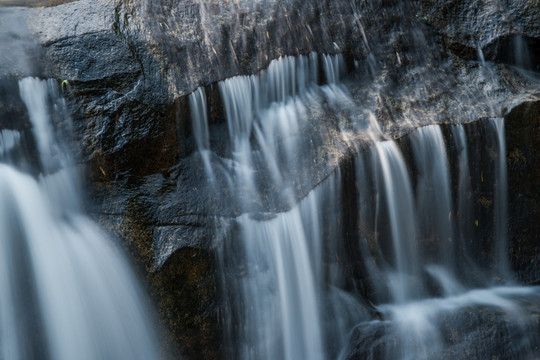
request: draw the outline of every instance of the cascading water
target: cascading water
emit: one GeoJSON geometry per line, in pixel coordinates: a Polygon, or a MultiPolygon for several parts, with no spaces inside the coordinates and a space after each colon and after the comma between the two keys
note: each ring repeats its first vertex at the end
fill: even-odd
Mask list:
{"type": "Polygon", "coordinates": [[[445,129],[438,125],[425,126],[412,132],[408,139],[398,142],[386,139],[374,115],[369,114],[369,127],[356,123],[351,127],[341,116],[335,125],[344,133],[351,130],[365,132],[371,144],[367,149],[355,147],[357,205],[345,209],[343,197],[345,180],[338,169],[301,200],[297,200],[296,178],[303,162],[308,161],[316,149],[303,135],[318,103],[326,102],[328,111],[350,115],[356,106],[340,80],[344,65],[341,56],[320,56],[327,84],[318,85],[318,56],[307,56],[279,58],[258,75],[231,78],[219,84],[229,131],[230,157],[211,150],[204,92],[201,88],[190,96],[194,135],[207,177],[214,191],[232,193],[242,214],[235,219],[236,227],[229,239],[219,244],[219,258],[227,302],[224,320],[229,347],[226,357],[249,359],[326,359],[336,357],[354,359],[418,359],[445,358],[458,347],[474,346],[476,355],[483,358],[489,351],[488,335],[474,333],[470,338],[458,336],[449,344],[448,333],[472,326],[467,321],[467,309],[475,309],[474,321],[482,322],[483,315],[512,324],[509,330],[500,330],[510,338],[520,338],[519,344],[505,344],[506,356],[528,356],[534,352],[535,337],[526,335],[530,328],[523,309],[538,300],[538,289],[512,286],[506,250],[506,175],[503,119],[484,121],[484,130],[491,138],[496,160],[485,163],[494,167],[494,201],[492,250],[495,260],[489,264],[476,258],[474,238],[480,225],[472,205],[473,177],[480,173],[480,183],[484,186],[484,171],[471,173],[467,135],[463,125],[453,125],[445,129]],[[343,237],[358,238],[362,266],[361,286],[364,299],[353,296],[347,291],[342,256],[347,257],[343,237]],[[361,230],[356,237],[342,222],[352,214],[358,215],[352,228],[361,230]],[[352,343],[363,344],[360,350],[347,348],[349,339],[352,343]],[[509,286],[501,286],[504,278],[509,286]]]}
{"type": "Polygon", "coordinates": [[[24,78],[19,83],[21,97],[27,108],[39,157],[34,171],[39,173],[37,179],[20,171],[17,167],[27,168],[34,160],[25,157],[21,144],[22,135],[17,131],[3,130],[0,137],[0,214],[0,358],[7,359],[152,359],[159,356],[156,339],[156,329],[146,300],[126,260],[115,245],[83,211],[77,168],[70,160],[60,141],[59,128],[69,128],[69,120],[64,119],[64,124],[51,122],[51,113],[57,116],[63,111],[55,81],[44,81],[34,78],[24,78]]]}
{"type": "Polygon", "coordinates": [[[384,193],[392,242],[393,256],[395,260],[395,268],[389,274],[388,280],[393,299],[397,302],[405,302],[418,295],[421,289],[417,288],[412,284],[418,281],[419,273],[417,236],[416,235],[413,198],[411,186],[402,156],[396,144],[391,141],[375,143],[377,158],[381,173],[379,177],[382,183],[380,193],[384,193]]]}
{"type": "MultiPolygon", "coordinates": [[[[28,57],[46,60],[39,69],[68,79],[84,102],[75,111],[92,117],[76,125],[87,141],[85,152],[104,174],[95,195],[104,202],[100,216],[113,217],[115,229],[136,235],[137,249],[152,268],[151,278],[167,322],[185,355],[216,354],[227,359],[329,359],[536,358],[539,354],[539,289],[518,286],[510,271],[519,253],[523,242],[508,239],[504,120],[492,117],[520,114],[513,105],[538,98],[537,83],[515,74],[515,66],[534,78],[538,30],[524,10],[532,10],[532,2],[416,1],[172,1],[168,0],[86,1],[28,10],[31,31],[20,31],[18,11],[4,13],[2,29],[10,28],[3,40],[32,37],[43,46],[28,57]],[[340,54],[273,58],[283,54],[303,54],[313,50],[340,54]],[[256,75],[228,77],[270,65],[256,75]],[[201,85],[186,102],[179,97],[201,85]],[[191,115],[191,129],[178,116],[191,115]],[[216,250],[218,271],[209,254],[216,250]],[[213,333],[222,326],[225,340],[213,333]],[[207,242],[217,232],[215,248],[207,242]],[[117,199],[130,199],[118,207],[117,199]]],[[[51,121],[48,114],[63,106],[53,85],[33,79],[22,80],[20,97],[28,108],[29,122],[0,121],[0,198],[0,359],[158,358],[152,322],[140,291],[119,252],[84,214],[79,173],[60,139],[70,124],[66,119],[51,121]]],[[[3,52],[1,76],[35,72],[17,65],[26,49],[3,52]]],[[[529,160],[522,147],[508,157],[511,168],[529,160]]],[[[14,111],[0,105],[1,115],[14,111]]],[[[0,96],[11,91],[0,86],[0,96]]]]}
{"type": "Polygon", "coordinates": [[[497,268],[501,276],[508,278],[510,275],[510,267],[507,256],[508,241],[507,240],[508,233],[507,228],[507,180],[506,157],[506,147],[504,127],[504,118],[495,118],[490,120],[490,125],[495,129],[496,141],[498,152],[497,160],[495,168],[496,170],[494,215],[495,231],[495,249],[497,268]]]}
{"type": "Polygon", "coordinates": [[[474,216],[471,202],[469,198],[472,192],[469,165],[469,159],[466,134],[462,125],[455,125],[451,127],[451,135],[454,142],[455,150],[457,157],[456,167],[460,169],[457,179],[457,188],[456,218],[455,239],[456,243],[454,247],[458,255],[456,258],[457,263],[456,268],[463,276],[463,271],[459,271],[460,268],[472,270],[475,262],[471,259],[472,249],[471,244],[473,240],[473,228],[474,224],[471,220],[474,216]]]}
{"type": "Polygon", "coordinates": [[[208,123],[208,117],[206,109],[207,108],[205,88],[199,88],[189,97],[193,130],[193,131],[199,152],[202,158],[207,176],[212,183],[215,181],[213,172],[211,167],[210,158],[211,154],[210,151],[208,123]]]}
{"type": "Polygon", "coordinates": [[[430,239],[436,243],[438,262],[448,268],[454,268],[452,263],[455,258],[453,248],[453,224],[454,220],[451,202],[450,174],[446,157],[446,147],[440,126],[434,125],[421,128],[414,132],[411,137],[413,151],[415,162],[415,173],[418,178],[416,194],[417,215],[420,220],[418,225],[419,229],[419,235],[421,239],[430,239]]]}
{"type": "Polygon", "coordinates": [[[416,177],[416,197],[412,198],[413,189],[406,163],[395,142],[376,142],[371,162],[357,160],[360,209],[362,237],[372,243],[364,245],[366,269],[373,282],[376,306],[385,321],[373,320],[359,324],[355,331],[361,344],[365,344],[365,348],[348,359],[418,359],[451,358],[455,348],[470,347],[474,349],[471,358],[486,358],[490,353],[489,336],[499,325],[491,323],[491,331],[483,330],[465,337],[458,336],[449,343],[447,339],[449,328],[457,333],[474,322],[489,320],[471,320],[470,309],[475,309],[475,318],[487,313],[494,318],[500,317],[509,324],[507,336],[517,341],[506,345],[503,356],[507,358],[528,358],[534,354],[535,334],[530,334],[532,323],[526,314],[527,306],[538,301],[540,296],[539,290],[533,287],[501,286],[489,287],[494,284],[492,278],[508,275],[507,244],[504,233],[507,219],[502,215],[506,210],[506,177],[504,139],[504,123],[502,119],[484,120],[485,131],[497,140],[492,141],[498,150],[495,167],[495,198],[493,252],[495,266],[476,263],[470,240],[473,226],[479,226],[470,208],[471,187],[466,135],[461,125],[452,126],[450,133],[457,151],[457,213],[453,208],[449,166],[443,133],[437,124],[416,130],[410,137],[412,161],[416,177]],[[391,245],[385,244],[385,236],[369,240],[369,232],[384,234],[385,222],[389,222],[391,245]],[[472,271],[484,272],[483,284],[471,278],[472,271]],[[374,333],[386,333],[370,345],[370,340],[374,333]],[[383,185],[372,187],[369,178],[377,179],[383,185]],[[368,210],[374,207],[378,210],[375,220],[368,210]],[[465,254],[456,256],[458,251],[465,254]]]}
{"type": "MultiPolygon", "coordinates": [[[[207,176],[224,171],[231,192],[238,194],[239,205],[245,213],[235,220],[239,231],[219,250],[224,273],[239,272],[234,280],[226,279],[229,299],[229,335],[236,345],[230,357],[246,359],[326,359],[330,351],[335,353],[346,338],[347,330],[359,316],[356,301],[332,286],[340,281],[339,271],[328,272],[322,265],[325,253],[330,250],[323,242],[323,236],[339,236],[335,232],[339,232],[338,218],[331,218],[339,213],[340,179],[339,173],[332,175],[298,204],[295,198],[294,175],[302,161],[309,160],[311,144],[302,142],[301,132],[307,127],[308,110],[325,98],[334,105],[346,100],[344,91],[338,90],[339,68],[333,68],[342,62],[338,56],[327,57],[326,72],[329,83],[324,89],[318,86],[318,55],[281,58],[271,63],[268,69],[255,76],[241,76],[226,80],[219,84],[225,108],[231,146],[232,158],[216,162],[216,169],[207,171],[207,176]],[[265,211],[262,202],[270,208],[281,207],[286,211],[275,214],[265,211]],[[274,199],[265,198],[269,189],[279,189],[274,199]],[[333,304],[332,311],[321,312],[327,304],[333,304]],[[238,323],[237,328],[231,328],[232,323],[238,323]]],[[[199,92],[190,95],[190,106],[200,108],[199,92]]],[[[199,116],[196,121],[206,121],[206,115],[199,116]]],[[[199,146],[199,152],[205,152],[204,147],[199,146]]]]}

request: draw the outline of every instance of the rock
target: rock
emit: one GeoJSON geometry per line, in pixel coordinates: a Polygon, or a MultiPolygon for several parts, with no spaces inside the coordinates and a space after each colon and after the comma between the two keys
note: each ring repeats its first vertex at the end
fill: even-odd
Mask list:
{"type": "Polygon", "coordinates": [[[103,168],[96,174],[126,172],[143,175],[162,171],[177,163],[178,159],[190,154],[181,151],[185,140],[182,129],[190,126],[175,113],[174,100],[191,92],[201,85],[207,85],[235,75],[254,73],[279,56],[317,51],[327,53],[342,50],[347,37],[345,17],[352,16],[346,6],[322,5],[282,2],[251,2],[239,3],[231,8],[218,2],[200,3],[192,1],[174,2],[164,0],[156,2],[130,1],[96,1],[82,0],[58,6],[28,10],[30,26],[43,46],[46,63],[45,74],[68,80],[78,104],[73,104],[75,116],[85,143],[84,154],[96,169],[103,168]]]}
{"type": "Polygon", "coordinates": [[[538,152],[540,145],[540,100],[524,103],[514,108],[505,116],[506,126],[509,209],[509,234],[511,246],[510,251],[511,260],[520,281],[531,284],[540,284],[540,225],[538,221],[540,214],[540,156],[538,152]]]}
{"type": "MultiPolygon", "coordinates": [[[[375,320],[358,325],[351,334],[351,345],[342,353],[343,359],[352,360],[368,359],[373,360],[396,356],[403,357],[412,353],[401,353],[405,349],[418,351],[415,355],[422,359],[454,360],[477,359],[504,359],[527,358],[533,355],[537,349],[536,339],[538,338],[540,321],[537,305],[530,304],[525,313],[519,315],[525,321],[521,325],[514,322],[515,318],[504,311],[494,308],[478,306],[464,308],[452,313],[441,314],[433,323],[432,335],[436,337],[438,344],[432,343],[418,344],[419,348],[414,347],[415,342],[421,339],[411,339],[411,343],[405,344],[400,342],[394,332],[399,331],[391,320],[375,320]]],[[[411,328],[412,334],[418,329],[411,328]]]]}
{"type": "Polygon", "coordinates": [[[540,5],[537,0],[530,0],[526,1],[514,0],[502,2],[449,0],[440,1],[434,0],[422,0],[423,7],[421,16],[443,36],[447,47],[459,55],[474,59],[478,57],[478,49],[482,49],[487,60],[494,60],[515,65],[521,65],[514,55],[515,51],[527,52],[526,48],[519,49],[518,43],[521,39],[529,45],[529,53],[533,67],[538,71],[538,49],[540,42],[540,23],[538,17],[540,5]]]}
{"type": "Polygon", "coordinates": [[[172,100],[167,91],[167,86],[154,59],[142,52],[143,44],[127,39],[121,32],[117,24],[119,12],[112,1],[77,1],[55,7],[30,9],[28,16],[32,21],[30,25],[43,47],[47,66],[44,70],[45,75],[69,80],[73,102],[72,109],[80,136],[84,143],[83,155],[92,162],[98,176],[106,176],[114,178],[115,174],[129,169],[135,173],[151,173],[170,167],[178,158],[178,140],[176,136],[174,119],[168,116],[168,108],[172,100]]]}

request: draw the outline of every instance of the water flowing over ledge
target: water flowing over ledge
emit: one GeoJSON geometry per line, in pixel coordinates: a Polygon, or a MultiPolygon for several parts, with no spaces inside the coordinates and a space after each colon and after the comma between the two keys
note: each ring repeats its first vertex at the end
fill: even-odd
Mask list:
{"type": "MultiPolygon", "coordinates": [[[[532,238],[530,209],[536,209],[533,181],[516,190],[516,172],[524,178],[534,173],[535,154],[516,141],[516,125],[527,127],[519,118],[533,114],[523,102],[537,99],[538,87],[534,75],[539,34],[532,2],[509,1],[502,3],[423,1],[256,1],[82,0],[52,8],[17,10],[19,14],[30,14],[30,28],[43,48],[45,76],[66,79],[75,130],[83,143],[82,161],[89,162],[95,215],[126,242],[146,277],[165,323],[171,328],[185,358],[293,358],[298,357],[403,358],[407,356],[456,358],[473,338],[476,358],[527,356],[534,339],[535,296],[519,289],[517,279],[538,283],[537,248],[532,238]],[[317,55],[317,73],[312,73],[310,52],[343,53],[343,57],[317,55]],[[509,209],[505,210],[504,164],[508,167],[509,209]],[[344,62],[348,74],[336,77],[332,64],[344,62]],[[502,136],[508,140],[508,156],[501,156],[502,136]],[[482,338],[500,338],[492,349],[482,338]],[[524,321],[516,313],[529,314],[532,322],[524,321]],[[509,230],[504,225],[506,216],[512,220],[509,230]]],[[[3,154],[11,161],[20,160],[16,148],[33,138],[30,124],[12,124],[7,116],[1,116],[3,154]]],[[[46,173],[55,173],[59,167],[56,149],[50,152],[46,173]]],[[[534,143],[535,125],[520,136],[526,144],[534,143]]],[[[13,113],[13,109],[0,107],[0,115],[13,113]]],[[[40,161],[35,155],[25,171],[40,161]]],[[[10,91],[0,87],[0,96],[10,91]]]]}
{"type": "MultiPolygon", "coordinates": [[[[373,120],[364,130],[373,143],[365,149],[351,143],[356,153],[354,191],[347,193],[339,168],[298,204],[291,190],[295,177],[288,174],[298,165],[297,157],[307,152],[298,133],[308,117],[304,115],[314,99],[325,99],[335,112],[354,108],[353,100],[338,78],[340,57],[324,56],[326,85],[320,86],[305,74],[316,74],[317,58],[284,58],[272,63],[268,71],[255,76],[232,78],[219,84],[224,101],[231,146],[231,159],[219,158],[213,163],[204,91],[202,87],[190,96],[194,134],[206,175],[212,189],[228,188],[246,213],[236,218],[237,230],[217,248],[226,300],[224,320],[231,358],[264,359],[332,358],[341,352],[340,358],[394,359],[439,357],[451,351],[440,324],[442,318],[452,316],[457,320],[447,320],[460,331],[460,313],[467,308],[476,307],[513,315],[517,329],[508,336],[523,336],[520,346],[505,348],[507,352],[527,356],[534,352],[535,336],[525,336],[525,329],[535,324],[524,320],[527,309],[522,301],[534,303],[540,294],[536,288],[515,287],[508,265],[507,211],[504,122],[502,118],[485,119],[478,125],[487,136],[492,159],[481,165],[480,159],[468,157],[470,147],[475,155],[481,153],[480,145],[469,145],[463,124],[443,128],[436,124],[419,128],[399,141],[388,140],[373,120]],[[346,232],[360,230],[354,237],[360,244],[358,265],[361,277],[354,280],[362,284],[364,298],[356,298],[347,293],[347,261],[341,260],[346,232]],[[491,184],[493,210],[487,224],[480,224],[472,199],[472,186],[486,181],[491,184]],[[256,204],[264,186],[278,188],[277,196],[289,201],[290,210],[278,213],[262,212],[256,204]],[[487,257],[476,257],[471,241],[480,234],[472,228],[480,228],[489,245],[487,257]],[[344,194],[358,198],[352,208],[344,207],[344,194]],[[480,166],[482,179],[471,178],[470,166],[480,166]],[[352,330],[351,345],[363,344],[361,348],[348,348],[344,341],[352,330]],[[341,220],[349,216],[353,213],[352,227],[346,229],[341,220]],[[365,345],[375,340],[379,349],[365,345]],[[370,323],[379,335],[374,340],[370,323]],[[328,259],[326,254],[335,254],[335,259],[328,259]],[[508,287],[495,287],[502,282],[508,287]]],[[[482,353],[487,339],[479,335],[465,342],[482,353]]],[[[336,128],[342,131],[348,126],[339,121],[336,128]]]]}
{"type": "Polygon", "coordinates": [[[24,78],[19,83],[21,98],[27,106],[39,157],[35,160],[25,156],[25,149],[19,144],[23,135],[16,131],[3,130],[1,134],[0,171],[0,227],[1,231],[0,252],[2,257],[0,269],[0,355],[7,359],[89,359],[104,358],[127,359],[157,359],[159,355],[156,327],[146,299],[125,257],[107,235],[83,211],[79,170],[71,160],[60,139],[69,132],[70,118],[65,116],[62,122],[53,124],[51,118],[63,118],[65,109],[55,81],[45,81],[34,78],[24,78]],[[37,174],[37,178],[25,173],[28,169],[37,174]]]}

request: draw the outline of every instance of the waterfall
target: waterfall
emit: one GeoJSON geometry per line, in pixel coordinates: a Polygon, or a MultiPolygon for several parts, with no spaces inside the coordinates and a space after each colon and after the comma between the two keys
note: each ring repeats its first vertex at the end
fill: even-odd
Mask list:
{"type": "Polygon", "coordinates": [[[326,77],[328,85],[335,85],[339,83],[343,72],[342,69],[344,68],[343,59],[342,57],[336,56],[327,55],[323,55],[324,67],[326,77]]]}
{"type": "Polygon", "coordinates": [[[526,70],[530,70],[534,68],[533,67],[531,62],[531,58],[528,47],[524,38],[520,35],[516,35],[513,39],[512,44],[513,50],[513,54],[515,65],[526,70]]]}
{"type": "Polygon", "coordinates": [[[356,106],[341,78],[344,67],[341,56],[320,56],[326,83],[318,84],[318,56],[281,57],[257,75],[232,77],[218,84],[225,111],[230,152],[215,151],[209,141],[208,119],[203,90],[199,88],[190,98],[192,121],[203,123],[193,125],[195,141],[210,184],[224,175],[226,192],[234,195],[241,215],[234,218],[234,228],[229,237],[217,246],[225,299],[223,319],[228,348],[225,358],[244,359],[377,359],[423,359],[443,357],[461,346],[475,346],[475,356],[483,359],[490,350],[488,336],[471,332],[471,322],[480,328],[487,318],[510,323],[511,330],[497,330],[522,339],[519,343],[508,345],[504,350],[521,357],[531,354],[535,341],[527,333],[534,324],[526,318],[525,306],[538,300],[538,288],[512,286],[507,257],[505,144],[503,119],[481,120],[481,130],[491,142],[489,151],[470,145],[465,125],[430,125],[416,129],[399,141],[388,140],[374,115],[370,113],[367,139],[372,139],[363,147],[353,146],[355,171],[344,176],[340,167],[303,197],[298,197],[298,171],[306,161],[311,161],[316,149],[306,133],[318,103],[324,102],[329,112],[341,114],[335,122],[340,132],[366,130],[347,123],[356,106]],[[487,183],[487,174],[493,174],[493,222],[486,221],[477,210],[478,204],[490,209],[491,199],[473,197],[491,189],[487,183]],[[449,343],[449,332],[461,330],[472,337],[453,335],[457,340],[449,343]],[[475,253],[482,247],[476,243],[492,245],[493,252],[475,253]]]}
{"type": "Polygon", "coordinates": [[[211,184],[215,182],[215,175],[212,170],[210,157],[211,155],[210,149],[209,130],[206,95],[205,89],[201,87],[192,93],[189,97],[189,99],[193,131],[197,146],[198,149],[204,164],[205,172],[211,184]]]}
{"type": "Polygon", "coordinates": [[[240,236],[243,241],[248,274],[246,279],[241,280],[240,286],[244,295],[243,304],[249,309],[243,334],[246,338],[256,336],[253,342],[248,341],[242,357],[246,359],[275,359],[279,358],[290,359],[308,358],[313,359],[324,359],[320,321],[321,315],[318,308],[320,279],[315,278],[314,264],[322,259],[310,255],[320,253],[321,243],[308,238],[305,227],[310,225],[316,228],[318,234],[321,230],[318,224],[318,208],[309,209],[309,207],[319,205],[315,195],[306,200],[307,206],[299,206],[286,213],[279,214],[273,219],[261,222],[250,218],[246,215],[238,219],[241,230],[240,236]],[[302,217],[307,211],[315,211],[314,217],[310,216],[303,221],[302,217]]]}
{"type": "Polygon", "coordinates": [[[479,271],[474,261],[473,245],[474,237],[473,231],[474,223],[474,213],[470,195],[472,193],[471,178],[471,174],[469,168],[469,158],[466,133],[462,125],[458,124],[451,127],[451,136],[454,143],[457,160],[456,165],[459,170],[457,178],[457,197],[455,223],[455,243],[454,248],[456,257],[455,270],[461,277],[465,277],[467,271],[479,271]]]}
{"type": "Polygon", "coordinates": [[[12,130],[0,130],[0,158],[3,158],[7,156],[7,154],[19,144],[21,137],[20,132],[12,130]]]}
{"type": "Polygon", "coordinates": [[[495,191],[494,219],[495,229],[495,254],[497,267],[501,276],[508,278],[510,275],[510,266],[508,260],[508,226],[507,203],[507,180],[506,157],[506,146],[504,126],[504,118],[495,118],[490,120],[490,125],[495,129],[498,154],[497,153],[495,191]]]}
{"type": "Polygon", "coordinates": [[[418,248],[415,224],[415,212],[413,200],[412,189],[403,158],[396,144],[391,141],[375,143],[378,164],[382,175],[378,177],[383,183],[380,192],[384,194],[388,216],[395,262],[395,268],[390,272],[388,280],[393,299],[398,302],[404,302],[417,295],[420,290],[410,283],[416,281],[420,275],[418,265],[418,248]]]}
{"type": "Polygon", "coordinates": [[[416,173],[418,177],[416,193],[416,199],[419,221],[419,236],[423,239],[429,239],[435,242],[439,253],[439,263],[450,269],[454,269],[453,262],[455,258],[453,248],[453,224],[454,220],[451,199],[450,174],[449,172],[446,147],[440,126],[434,125],[421,128],[414,132],[411,137],[416,173]]]}
{"type": "MultiPolygon", "coordinates": [[[[359,155],[356,162],[359,193],[359,227],[361,232],[363,261],[374,292],[375,306],[385,321],[369,320],[360,323],[356,329],[357,343],[366,345],[353,359],[428,359],[448,356],[452,345],[447,339],[448,328],[458,331],[473,322],[478,321],[475,326],[481,327],[483,313],[493,314],[494,318],[503,317],[511,329],[508,336],[517,340],[505,347],[505,358],[530,358],[537,340],[530,332],[535,323],[526,313],[527,306],[538,301],[540,294],[537,287],[494,286],[491,278],[503,276],[511,280],[507,258],[506,179],[504,127],[504,119],[489,119],[481,123],[496,152],[494,159],[493,267],[480,262],[472,244],[473,228],[480,225],[473,223],[474,216],[471,206],[472,187],[466,134],[462,125],[451,126],[449,138],[455,151],[457,200],[453,202],[447,144],[440,126],[432,125],[415,130],[408,139],[410,161],[406,161],[401,149],[392,141],[375,142],[370,161],[359,155]],[[375,341],[370,337],[378,333],[386,334],[375,341]],[[474,321],[467,309],[475,309],[474,321]],[[478,278],[472,275],[472,271],[484,274],[478,278]],[[411,166],[415,172],[407,171],[411,166]]],[[[485,358],[491,351],[490,340],[480,332],[451,342],[460,346],[473,347],[475,352],[474,358],[485,358]]],[[[481,183],[486,182],[484,171],[479,171],[481,183]]],[[[498,328],[498,324],[489,325],[498,328]]]]}
{"type": "MultiPolygon", "coordinates": [[[[231,193],[237,194],[240,206],[244,214],[236,218],[237,230],[219,249],[222,273],[237,273],[234,279],[223,279],[227,284],[228,310],[226,316],[229,331],[226,335],[234,343],[231,358],[252,359],[325,359],[343,346],[348,330],[359,315],[352,309],[359,307],[357,302],[335,286],[342,280],[336,259],[325,259],[325,253],[332,249],[325,244],[325,238],[335,238],[340,230],[335,214],[340,213],[341,178],[339,172],[327,178],[317,188],[298,203],[295,197],[295,176],[303,161],[309,161],[312,145],[304,142],[301,134],[308,125],[308,112],[324,99],[330,99],[325,93],[344,99],[346,94],[323,90],[318,84],[318,55],[280,58],[272,62],[267,69],[256,75],[235,77],[218,83],[225,110],[231,148],[230,159],[221,159],[215,162],[216,170],[224,163],[231,193]],[[334,271],[329,271],[321,265],[325,262],[333,263],[334,271]],[[276,207],[284,209],[278,213],[268,210],[276,207]],[[331,304],[331,310],[321,310],[331,304]],[[265,193],[272,192],[272,199],[265,193]]],[[[339,86],[338,69],[333,70],[332,86],[339,86]]],[[[325,57],[331,64],[341,64],[340,56],[325,57]]],[[[207,150],[197,139],[199,154],[207,150]]],[[[205,116],[198,115],[196,121],[205,121],[205,116]]],[[[191,101],[192,111],[196,105],[191,101]]]]}
{"type": "Polygon", "coordinates": [[[51,114],[61,112],[55,82],[26,77],[19,82],[21,97],[26,104],[39,157],[39,176],[36,178],[22,172],[17,161],[26,154],[19,146],[21,135],[14,131],[4,130],[1,135],[0,176],[0,279],[0,357],[7,359],[96,359],[100,358],[121,359],[152,359],[158,357],[155,327],[147,302],[128,262],[117,247],[84,212],[76,167],[65,152],[54,127],[62,124],[52,124],[51,114]],[[5,154],[20,153],[16,158],[5,154]]]}
{"type": "Polygon", "coordinates": [[[483,67],[486,67],[486,63],[484,54],[482,49],[479,45],[477,48],[477,56],[480,63],[483,67]]]}

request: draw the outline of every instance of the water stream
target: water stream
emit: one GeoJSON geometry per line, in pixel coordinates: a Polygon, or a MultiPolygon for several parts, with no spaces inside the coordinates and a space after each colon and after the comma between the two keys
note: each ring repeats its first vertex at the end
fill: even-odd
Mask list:
{"type": "MultiPolygon", "coordinates": [[[[329,359],[339,357],[353,359],[422,359],[447,358],[456,349],[471,346],[480,358],[490,352],[489,331],[482,335],[481,316],[488,316],[493,331],[505,322],[510,328],[501,331],[511,339],[520,338],[519,343],[507,345],[504,356],[524,358],[534,353],[535,337],[526,335],[532,323],[526,319],[527,307],[537,301],[540,294],[536,288],[519,287],[513,281],[507,258],[507,209],[504,125],[503,118],[483,120],[480,126],[491,140],[487,142],[492,160],[482,162],[469,157],[470,145],[464,125],[420,127],[399,142],[387,138],[371,114],[368,125],[354,130],[368,132],[368,147],[355,147],[353,205],[350,201],[351,192],[339,167],[299,201],[296,189],[297,170],[313,153],[313,146],[302,137],[314,115],[315,104],[326,103],[326,111],[348,115],[355,103],[340,80],[344,62],[340,55],[319,57],[326,77],[323,84],[316,76],[319,56],[281,57],[258,75],[234,77],[218,84],[225,109],[231,147],[230,156],[214,153],[206,140],[208,126],[194,124],[194,133],[208,179],[212,182],[222,173],[229,192],[235,194],[243,214],[236,219],[237,230],[218,249],[226,292],[225,336],[232,350],[225,357],[247,359],[329,359]],[[492,181],[493,210],[486,222],[493,224],[490,262],[475,254],[477,231],[490,226],[480,222],[474,209],[472,180],[485,186],[492,181]],[[356,285],[360,293],[350,292],[347,261],[360,262],[362,274],[356,285]],[[347,254],[347,241],[358,241],[360,253],[347,254]],[[348,343],[364,344],[359,350],[348,347],[348,343]],[[477,321],[478,332],[471,330],[471,322],[477,321]],[[351,215],[353,227],[359,233],[351,235],[351,215]],[[469,310],[476,314],[466,322],[469,310]],[[483,168],[471,173],[470,166],[483,168]],[[460,336],[463,330],[471,336],[460,336]]],[[[208,123],[203,89],[199,89],[191,95],[192,121],[208,123]]],[[[338,128],[345,133],[348,124],[338,119],[338,128]]],[[[471,151],[479,155],[481,144],[475,144],[471,151]]]]}
{"type": "Polygon", "coordinates": [[[65,115],[56,81],[46,81],[33,78],[24,78],[19,83],[21,97],[27,107],[38,156],[34,158],[28,156],[21,144],[26,135],[14,130],[3,130],[0,136],[0,289],[0,359],[158,359],[157,332],[148,303],[132,271],[129,263],[116,245],[83,211],[79,169],[72,161],[63,143],[61,128],[69,133],[70,121],[65,115]],[[24,171],[31,168],[34,177],[24,171]],[[62,120],[53,124],[53,118],[62,120]]]}
{"type": "Polygon", "coordinates": [[[417,359],[451,358],[456,348],[472,347],[472,358],[485,358],[494,344],[488,339],[501,320],[512,330],[506,335],[498,335],[520,340],[508,345],[501,354],[504,358],[528,358],[535,352],[536,336],[530,333],[534,322],[527,316],[527,307],[539,300],[540,292],[536,287],[517,287],[509,273],[506,236],[502,235],[507,227],[506,208],[506,183],[505,156],[504,137],[500,137],[505,125],[502,119],[490,119],[481,123],[487,133],[494,138],[495,160],[491,166],[495,166],[494,195],[492,265],[483,264],[470,243],[474,239],[472,228],[480,226],[472,211],[470,174],[466,135],[461,125],[455,125],[450,128],[451,139],[456,147],[458,168],[454,169],[458,194],[453,195],[447,150],[441,128],[436,124],[416,130],[409,138],[413,160],[408,165],[396,143],[389,141],[376,143],[370,162],[357,161],[360,209],[363,237],[368,242],[369,231],[383,235],[377,241],[365,246],[367,271],[373,281],[374,297],[383,320],[369,320],[358,325],[356,335],[365,347],[358,358],[417,359]],[[470,325],[481,329],[464,337],[456,335],[464,331],[470,331],[470,325]],[[414,191],[407,167],[413,167],[416,187],[414,191]],[[385,332],[378,340],[369,345],[374,332],[385,332]],[[369,178],[379,179],[380,186],[370,187],[369,178]],[[485,311],[492,319],[470,320],[476,316],[484,316],[485,311]],[[455,339],[448,341],[448,329],[455,332],[455,339]],[[377,208],[377,216],[363,214],[377,208]],[[483,273],[482,280],[474,279],[476,273],[483,273]],[[375,220],[371,226],[364,222],[370,218],[375,220]],[[481,320],[489,323],[487,329],[482,327],[481,320]],[[390,237],[391,243],[387,245],[385,237],[390,237]],[[457,199],[455,212],[453,198],[457,199]],[[391,229],[385,236],[387,226],[391,229]],[[508,286],[500,286],[501,281],[508,286]]]}
{"type": "MultiPolygon", "coordinates": [[[[351,308],[358,307],[354,300],[335,288],[326,288],[340,281],[339,270],[329,273],[324,264],[324,254],[331,249],[323,241],[324,236],[339,236],[339,217],[334,217],[340,212],[341,180],[339,173],[331,176],[299,203],[295,197],[295,174],[303,161],[309,161],[313,144],[305,143],[301,134],[308,125],[308,112],[317,102],[326,101],[337,106],[340,101],[347,101],[345,92],[338,87],[341,59],[338,55],[325,57],[324,68],[329,84],[318,86],[318,55],[312,54],[307,56],[281,58],[271,63],[268,69],[257,75],[236,77],[223,81],[219,85],[225,108],[231,145],[231,158],[216,161],[216,170],[204,168],[210,181],[214,173],[224,170],[231,193],[236,193],[241,207],[246,213],[235,219],[239,230],[232,240],[221,248],[222,272],[229,273],[233,268],[238,275],[227,279],[227,296],[230,300],[230,322],[241,321],[237,329],[228,328],[229,335],[238,346],[230,357],[248,359],[326,359],[330,347],[337,347],[327,342],[329,338],[344,343],[348,329],[358,316],[351,308]],[[323,304],[333,304],[332,325],[326,328],[321,325],[332,317],[322,312],[323,304]],[[284,207],[285,212],[275,213],[265,211],[261,204],[284,207]],[[341,316],[346,312],[350,312],[351,316],[341,316]],[[269,200],[266,193],[272,193],[269,200]]],[[[204,107],[197,91],[191,95],[190,102],[196,109],[204,107]]],[[[194,121],[207,121],[207,115],[199,114],[194,121]]]]}

